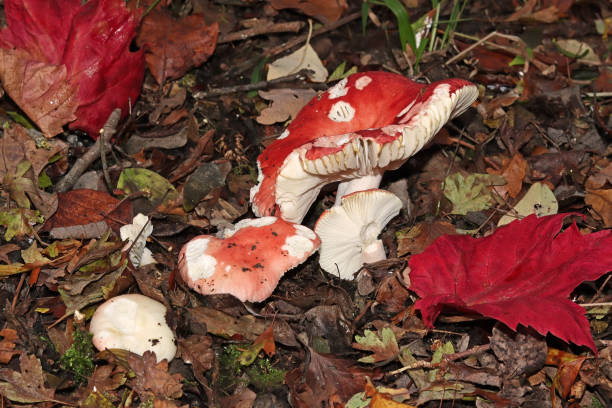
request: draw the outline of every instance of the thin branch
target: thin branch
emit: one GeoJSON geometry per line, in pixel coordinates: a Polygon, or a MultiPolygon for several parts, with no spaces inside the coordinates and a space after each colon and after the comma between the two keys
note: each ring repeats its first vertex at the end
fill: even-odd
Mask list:
{"type": "Polygon", "coordinates": [[[294,22],[274,23],[269,22],[258,26],[250,27],[250,28],[234,32],[219,37],[217,44],[226,43],[236,41],[245,40],[251,37],[267,34],[286,32],[298,32],[305,24],[299,20],[294,22]]]}
{"type": "MultiPolygon", "coordinates": [[[[348,15],[331,24],[322,27],[312,32],[312,38],[336,29],[361,17],[361,12],[357,12],[348,15]]],[[[263,56],[270,57],[277,55],[305,42],[308,38],[308,34],[303,34],[295,38],[269,50],[264,53],[263,56]]],[[[261,55],[246,62],[236,70],[235,74],[242,74],[250,69],[261,60],[261,55]]]]}
{"type": "Polygon", "coordinates": [[[121,109],[115,109],[109,116],[102,130],[104,132],[89,149],[86,153],[79,157],[67,174],[56,184],[55,189],[56,192],[63,192],[67,191],[75,184],[78,179],[89,167],[93,163],[99,158],[103,151],[101,148],[101,143],[107,143],[111,136],[115,133],[121,114],[121,109]]]}
{"type": "Polygon", "coordinates": [[[244,84],[227,87],[212,89],[208,91],[202,91],[194,93],[193,96],[196,99],[203,99],[209,97],[248,91],[266,89],[273,85],[296,80],[302,81],[306,79],[307,75],[313,71],[306,69],[299,70],[299,72],[282,77],[267,81],[261,81],[250,84],[244,84]]]}

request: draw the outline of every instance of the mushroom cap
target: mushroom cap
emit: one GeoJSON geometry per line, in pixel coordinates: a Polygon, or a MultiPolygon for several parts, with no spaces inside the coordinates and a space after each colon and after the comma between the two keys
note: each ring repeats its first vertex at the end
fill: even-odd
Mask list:
{"type": "Polygon", "coordinates": [[[137,294],[127,294],[114,297],[98,306],[90,322],[90,331],[93,335],[92,343],[100,351],[107,349],[124,349],[143,356],[145,351],[154,351],[158,362],[163,359],[172,360],[176,353],[177,348],[174,333],[165,321],[166,307],[161,303],[143,295],[137,294]]]}
{"type": "Polygon", "coordinates": [[[349,194],[343,197],[340,206],[335,206],[323,212],[315,224],[315,231],[321,240],[319,263],[322,269],[329,273],[348,280],[353,279],[354,273],[358,271],[364,263],[385,259],[384,250],[378,236],[390,220],[399,214],[402,207],[402,202],[398,197],[388,191],[377,189],[373,189],[349,194]],[[371,259],[364,256],[366,252],[378,246],[383,250],[382,257],[371,259]]]}
{"type": "Polygon", "coordinates": [[[204,295],[215,294],[230,294],[243,301],[261,302],[270,296],[284,273],[306,260],[320,246],[320,240],[313,231],[302,225],[291,223],[276,217],[269,216],[255,219],[246,219],[239,222],[234,227],[224,231],[224,239],[208,235],[202,235],[194,238],[182,247],[179,257],[179,272],[189,287],[204,295]]]}
{"type": "Polygon", "coordinates": [[[258,184],[251,189],[251,200],[254,213],[259,216],[274,214],[293,222],[301,222],[323,185],[333,182],[349,180],[368,175],[382,174],[385,170],[397,168],[426,144],[446,122],[466,110],[478,96],[477,86],[463,79],[451,79],[432,83],[428,85],[417,83],[397,74],[374,71],[350,75],[322,94],[314,97],[299,113],[281,136],[266,148],[258,158],[259,177],[258,184]]]}

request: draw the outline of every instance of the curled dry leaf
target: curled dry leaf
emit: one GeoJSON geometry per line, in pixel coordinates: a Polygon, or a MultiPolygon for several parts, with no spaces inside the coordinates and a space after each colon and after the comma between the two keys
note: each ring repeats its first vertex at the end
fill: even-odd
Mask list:
{"type": "Polygon", "coordinates": [[[95,139],[112,110],[119,107],[125,115],[138,96],[144,74],[144,62],[142,52],[130,52],[129,47],[140,19],[141,10],[128,11],[122,0],[92,0],[83,5],[80,0],[6,0],[5,7],[8,26],[0,34],[0,78],[7,93],[40,128],[46,137],[51,137],[61,132],[63,125],[71,122],[70,127],[83,130],[95,139]]]}

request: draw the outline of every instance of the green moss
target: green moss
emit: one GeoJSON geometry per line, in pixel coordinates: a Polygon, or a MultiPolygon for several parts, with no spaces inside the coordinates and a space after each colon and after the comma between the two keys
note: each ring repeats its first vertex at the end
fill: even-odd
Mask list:
{"type": "Polygon", "coordinates": [[[244,378],[243,368],[238,361],[241,354],[240,346],[232,344],[224,347],[219,359],[219,374],[217,382],[218,387],[229,392],[234,388],[240,384],[248,384],[248,380],[244,378]]]}
{"type": "Polygon", "coordinates": [[[285,371],[274,367],[269,358],[258,357],[250,366],[242,366],[239,359],[242,352],[242,345],[229,345],[224,348],[219,358],[219,374],[217,382],[218,387],[229,392],[239,385],[251,385],[257,389],[263,391],[270,391],[282,385],[285,377],[285,371]]]}
{"type": "Polygon", "coordinates": [[[232,168],[232,174],[236,176],[240,176],[243,175],[248,174],[253,182],[257,182],[258,171],[257,168],[251,165],[247,164],[240,164],[232,168]]]}
{"type": "Polygon", "coordinates": [[[93,357],[95,353],[92,342],[92,334],[81,330],[75,325],[75,330],[73,334],[73,343],[61,357],[59,362],[61,367],[66,370],[72,372],[76,383],[84,383],[93,374],[94,368],[93,357]]]}
{"type": "Polygon", "coordinates": [[[283,383],[285,375],[285,370],[279,369],[273,366],[268,358],[258,358],[255,363],[246,370],[251,385],[261,391],[271,391],[281,386],[283,383]]]}

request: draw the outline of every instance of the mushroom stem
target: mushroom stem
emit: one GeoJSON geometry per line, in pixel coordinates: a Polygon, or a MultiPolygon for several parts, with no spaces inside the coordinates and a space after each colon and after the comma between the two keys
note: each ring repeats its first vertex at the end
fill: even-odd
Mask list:
{"type": "Polygon", "coordinates": [[[368,175],[358,178],[340,182],[338,186],[336,197],[335,206],[341,205],[341,201],[342,197],[357,191],[363,191],[371,189],[375,189],[379,187],[383,175],[382,172],[377,172],[374,174],[368,175]]]}
{"type": "Polygon", "coordinates": [[[377,240],[362,248],[362,258],[364,263],[371,263],[379,261],[386,259],[386,255],[382,240],[377,240]]]}

